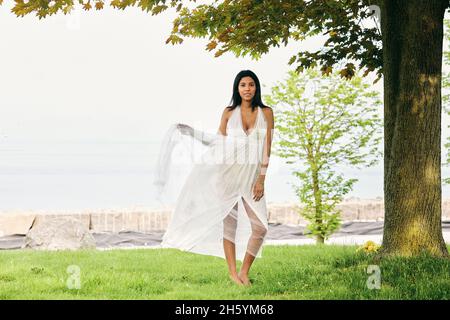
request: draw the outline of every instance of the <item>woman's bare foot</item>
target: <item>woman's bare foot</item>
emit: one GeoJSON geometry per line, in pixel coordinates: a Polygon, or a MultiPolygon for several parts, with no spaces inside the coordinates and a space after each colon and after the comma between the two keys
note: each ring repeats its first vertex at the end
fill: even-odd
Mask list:
{"type": "Polygon", "coordinates": [[[240,274],[238,276],[239,278],[245,286],[251,286],[251,282],[250,279],[249,279],[247,274],[238,273],[240,274]]]}
{"type": "Polygon", "coordinates": [[[239,279],[238,275],[233,275],[229,274],[229,278],[238,285],[242,286],[244,285],[240,278],[239,279]]]}

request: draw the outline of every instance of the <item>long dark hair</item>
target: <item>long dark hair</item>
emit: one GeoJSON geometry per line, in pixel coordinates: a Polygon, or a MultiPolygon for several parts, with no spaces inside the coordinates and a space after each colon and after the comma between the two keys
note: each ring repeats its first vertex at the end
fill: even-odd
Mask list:
{"type": "Polygon", "coordinates": [[[263,104],[261,97],[261,89],[259,80],[255,73],[250,70],[241,70],[236,76],[233,85],[233,92],[232,97],[229,108],[232,110],[241,104],[242,100],[241,95],[240,97],[238,86],[242,78],[247,76],[251,77],[254,81],[256,85],[256,91],[254,96],[251,101],[252,111],[258,106],[262,108],[267,107],[267,106],[263,104]]]}

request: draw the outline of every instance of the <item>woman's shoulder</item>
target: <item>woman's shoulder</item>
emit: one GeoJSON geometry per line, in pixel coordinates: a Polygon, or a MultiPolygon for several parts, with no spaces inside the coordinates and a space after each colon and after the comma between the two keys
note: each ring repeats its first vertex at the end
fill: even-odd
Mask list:
{"type": "Polygon", "coordinates": [[[236,108],[232,106],[228,106],[226,107],[225,107],[223,111],[223,115],[228,115],[232,113],[232,111],[236,108]]]}
{"type": "Polygon", "coordinates": [[[228,106],[226,107],[225,107],[222,113],[222,119],[226,120],[227,122],[230,116],[231,116],[232,112],[235,109],[231,106],[232,107],[228,106]]]}
{"type": "Polygon", "coordinates": [[[265,106],[261,108],[263,112],[264,117],[266,121],[266,122],[271,123],[273,124],[274,118],[273,112],[272,108],[268,106],[265,106]]]}
{"type": "Polygon", "coordinates": [[[265,114],[269,115],[273,115],[273,111],[272,107],[268,106],[265,106],[261,107],[261,108],[265,114]]]}

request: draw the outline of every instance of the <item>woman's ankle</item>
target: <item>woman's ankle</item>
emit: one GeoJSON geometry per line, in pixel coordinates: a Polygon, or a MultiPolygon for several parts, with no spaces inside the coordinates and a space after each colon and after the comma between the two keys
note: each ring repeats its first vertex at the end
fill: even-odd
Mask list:
{"type": "Polygon", "coordinates": [[[239,273],[239,275],[244,276],[248,276],[248,270],[240,270],[239,273]]]}
{"type": "Polygon", "coordinates": [[[238,274],[237,270],[231,271],[229,269],[229,275],[234,276],[238,276],[238,274]]]}

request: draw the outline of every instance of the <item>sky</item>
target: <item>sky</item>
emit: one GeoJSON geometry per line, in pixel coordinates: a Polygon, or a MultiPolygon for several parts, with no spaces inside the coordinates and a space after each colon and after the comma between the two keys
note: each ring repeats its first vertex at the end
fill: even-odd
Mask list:
{"type": "MultiPolygon", "coordinates": [[[[262,94],[269,94],[271,86],[284,79],[295,66],[288,66],[289,58],[303,49],[313,50],[319,48],[321,38],[309,39],[303,42],[291,42],[285,47],[273,48],[258,61],[245,57],[235,57],[233,53],[226,53],[218,58],[205,49],[208,39],[195,39],[187,38],[179,45],[164,44],[170,33],[176,13],[172,8],[154,17],[136,8],[130,8],[123,11],[107,7],[103,10],[86,12],[79,8],[69,15],[60,14],[40,20],[32,15],[20,18],[11,13],[12,1],[6,1],[0,8],[0,143],[31,142],[83,142],[87,143],[102,142],[153,142],[157,152],[159,141],[171,124],[179,122],[216,132],[223,108],[230,103],[233,81],[239,70],[250,69],[257,74],[262,85],[262,94]]],[[[443,117],[443,137],[449,136],[448,119],[443,117]]],[[[372,87],[382,92],[382,80],[372,87]]],[[[374,169],[382,176],[382,164],[374,169]]]]}
{"type": "Polygon", "coordinates": [[[134,8],[124,11],[108,9],[100,12],[77,12],[68,17],[60,15],[39,21],[33,17],[18,18],[7,12],[6,6],[0,9],[1,51],[0,104],[1,108],[0,137],[10,139],[98,141],[144,141],[160,138],[171,123],[180,122],[201,125],[205,127],[218,127],[221,113],[231,98],[232,83],[236,74],[243,69],[252,69],[259,77],[261,82],[268,85],[282,77],[287,70],[286,61],[295,51],[295,46],[276,50],[257,62],[249,59],[238,59],[229,53],[217,58],[205,49],[207,41],[203,39],[186,39],[184,43],[176,46],[164,44],[170,32],[174,14],[151,15],[134,8]]]}
{"type": "Polygon", "coordinates": [[[177,13],[170,9],[160,15],[152,16],[136,8],[130,8],[124,11],[108,8],[102,11],[85,12],[79,9],[67,17],[61,14],[40,20],[32,16],[17,18],[9,10],[11,2],[0,7],[1,58],[0,63],[0,139],[25,139],[49,141],[57,140],[96,141],[145,141],[161,138],[164,131],[171,123],[182,122],[216,130],[224,107],[230,102],[234,77],[243,69],[254,70],[263,86],[262,93],[268,94],[272,85],[283,79],[294,66],[288,66],[287,61],[302,48],[318,48],[316,38],[302,43],[291,42],[287,47],[273,48],[257,62],[248,56],[236,58],[231,52],[215,58],[214,53],[206,50],[207,39],[187,39],[180,45],[165,44],[177,13]]]}

